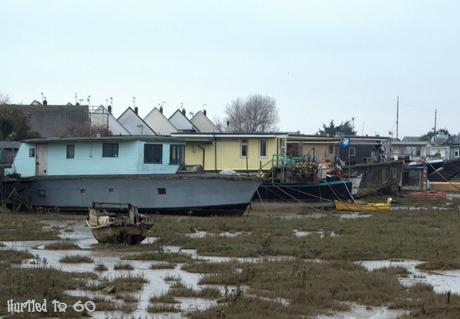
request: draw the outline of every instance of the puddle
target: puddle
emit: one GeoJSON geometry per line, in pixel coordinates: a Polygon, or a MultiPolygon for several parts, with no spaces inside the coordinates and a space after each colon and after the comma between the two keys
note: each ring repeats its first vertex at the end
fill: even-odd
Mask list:
{"type": "Polygon", "coordinates": [[[339,235],[333,231],[325,231],[321,230],[315,231],[303,231],[295,229],[294,228],[293,232],[296,237],[305,237],[313,235],[319,235],[321,239],[327,236],[330,237],[337,237],[341,235],[339,235]]]}
{"type": "Polygon", "coordinates": [[[460,270],[443,270],[426,272],[417,269],[416,266],[422,263],[421,261],[407,260],[399,260],[395,261],[387,260],[381,260],[379,261],[358,261],[357,263],[371,271],[376,269],[392,267],[402,267],[408,270],[410,274],[408,277],[400,277],[399,280],[401,284],[407,287],[415,285],[417,283],[425,283],[431,285],[436,293],[444,293],[449,292],[460,295],[460,270]]]}
{"type": "Polygon", "coordinates": [[[334,214],[332,215],[338,217],[341,219],[354,219],[365,218],[369,218],[373,215],[372,214],[368,214],[356,212],[352,212],[350,213],[346,213],[334,214]]]}
{"type": "Polygon", "coordinates": [[[243,233],[241,232],[227,232],[215,233],[211,233],[204,231],[194,231],[196,232],[184,234],[186,237],[193,238],[202,238],[214,236],[218,236],[223,237],[232,238],[243,235],[243,233]]]}
{"type": "Polygon", "coordinates": [[[345,312],[341,312],[331,315],[320,315],[315,318],[318,319],[394,319],[406,313],[405,311],[399,310],[388,309],[387,307],[369,307],[361,305],[355,304],[351,304],[351,309],[345,312]]]}

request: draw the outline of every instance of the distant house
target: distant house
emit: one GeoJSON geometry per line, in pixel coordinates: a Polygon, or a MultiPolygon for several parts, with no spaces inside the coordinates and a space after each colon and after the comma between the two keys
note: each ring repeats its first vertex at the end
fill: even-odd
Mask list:
{"type": "Polygon", "coordinates": [[[422,160],[427,158],[431,151],[431,146],[429,142],[423,141],[408,141],[403,139],[403,141],[391,141],[391,157],[396,160],[415,161],[422,160]]]}
{"type": "Polygon", "coordinates": [[[137,107],[133,110],[130,106],[118,117],[118,122],[124,126],[132,135],[156,135],[155,131],[143,120],[139,116],[137,107]]]}
{"type": "Polygon", "coordinates": [[[220,129],[207,117],[206,112],[207,111],[199,111],[194,115],[190,121],[199,131],[199,132],[206,133],[222,133],[220,129]]]}
{"type": "Polygon", "coordinates": [[[105,128],[110,131],[112,135],[131,135],[131,133],[112,115],[111,111],[104,106],[101,105],[92,112],[90,114],[91,123],[92,127],[105,128]]]}
{"type": "Polygon", "coordinates": [[[178,132],[176,128],[164,115],[161,109],[154,107],[143,119],[146,124],[154,130],[157,135],[169,135],[178,132]]]}
{"type": "Polygon", "coordinates": [[[199,132],[198,128],[189,120],[185,114],[185,110],[181,110],[177,109],[173,114],[169,119],[169,120],[176,128],[179,132],[199,132]]]}
{"type": "Polygon", "coordinates": [[[11,107],[17,107],[27,114],[29,118],[29,122],[28,124],[31,130],[38,133],[42,138],[57,137],[64,137],[72,135],[76,132],[89,129],[90,121],[88,106],[84,105],[43,105],[35,100],[32,105],[7,105],[11,107]]]}
{"type": "Polygon", "coordinates": [[[388,151],[390,138],[389,137],[371,136],[351,136],[351,141],[349,147],[339,147],[339,156],[340,160],[348,164],[352,165],[366,163],[379,162],[385,159],[386,155],[388,151]]]}

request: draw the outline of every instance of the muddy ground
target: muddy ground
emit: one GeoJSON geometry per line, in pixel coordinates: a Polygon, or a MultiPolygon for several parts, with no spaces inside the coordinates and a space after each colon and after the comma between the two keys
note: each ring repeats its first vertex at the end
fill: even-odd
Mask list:
{"type": "Polygon", "coordinates": [[[7,315],[7,300],[23,301],[28,299],[49,300],[57,299],[69,305],[90,300],[96,304],[96,311],[77,312],[70,309],[62,313],[21,313],[11,317],[29,317],[52,316],[67,317],[90,316],[100,318],[138,317],[167,318],[460,318],[460,212],[457,201],[408,201],[400,203],[400,208],[390,213],[345,213],[297,205],[264,207],[260,205],[242,217],[155,216],[150,236],[140,246],[98,245],[85,225],[83,215],[61,214],[0,214],[0,315],[7,315]]]}

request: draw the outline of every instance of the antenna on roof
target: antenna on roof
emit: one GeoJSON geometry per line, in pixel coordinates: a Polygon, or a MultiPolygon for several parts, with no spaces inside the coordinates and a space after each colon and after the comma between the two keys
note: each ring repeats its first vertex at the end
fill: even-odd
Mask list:
{"type": "Polygon", "coordinates": [[[207,111],[206,110],[207,104],[204,104],[202,105],[203,109],[203,113],[206,117],[207,115],[207,111]]]}
{"type": "Polygon", "coordinates": [[[90,106],[91,96],[92,95],[88,95],[87,100],[88,106],[90,106]]]}
{"type": "Polygon", "coordinates": [[[78,97],[76,91],[74,95],[75,99],[75,105],[79,104],[78,103],[78,97]]]}
{"type": "Polygon", "coordinates": [[[136,97],[132,97],[133,104],[133,108],[137,107],[136,106],[136,97]]]}
{"type": "Polygon", "coordinates": [[[42,105],[44,100],[44,95],[42,91],[41,93],[41,97],[42,105]]]}

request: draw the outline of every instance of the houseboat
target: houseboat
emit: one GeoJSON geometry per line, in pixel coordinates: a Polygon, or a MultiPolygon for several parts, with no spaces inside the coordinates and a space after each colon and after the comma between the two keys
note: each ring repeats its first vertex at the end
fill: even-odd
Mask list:
{"type": "Polygon", "coordinates": [[[123,203],[133,203],[141,212],[216,213],[224,212],[233,213],[244,213],[260,183],[255,177],[232,175],[224,175],[216,173],[190,173],[184,169],[185,145],[182,139],[164,136],[132,136],[61,138],[35,139],[26,140],[22,143],[11,168],[6,172],[20,181],[29,207],[37,208],[58,208],[62,210],[87,210],[92,202],[123,203]]]}

